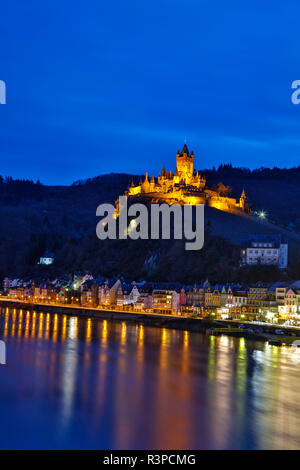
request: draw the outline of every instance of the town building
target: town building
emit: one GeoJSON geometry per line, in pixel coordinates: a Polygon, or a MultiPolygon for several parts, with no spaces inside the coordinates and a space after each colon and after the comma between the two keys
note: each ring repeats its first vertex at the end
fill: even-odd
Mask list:
{"type": "Polygon", "coordinates": [[[296,318],[296,319],[300,319],[300,289],[290,288],[289,288],[286,293],[284,303],[284,307],[285,308],[281,309],[281,313],[286,314],[289,319],[296,318]]]}
{"type": "Polygon", "coordinates": [[[195,284],[193,288],[188,289],[186,293],[186,305],[189,306],[204,306],[205,291],[210,289],[210,285],[208,281],[207,281],[201,285],[199,285],[195,284]]]}
{"type": "Polygon", "coordinates": [[[232,307],[233,299],[233,294],[230,286],[226,288],[226,286],[219,286],[217,285],[213,288],[207,289],[204,296],[204,302],[206,308],[232,307]]]}
{"type": "Polygon", "coordinates": [[[152,295],[148,293],[141,293],[138,298],[136,302],[134,304],[134,311],[139,312],[147,311],[148,310],[152,309],[153,303],[152,295]]]}
{"type": "Polygon", "coordinates": [[[99,304],[102,305],[112,305],[116,303],[116,297],[118,289],[121,283],[121,280],[117,279],[109,279],[99,286],[98,291],[99,304]]]}
{"type": "Polygon", "coordinates": [[[153,311],[158,313],[171,314],[178,313],[180,310],[180,294],[173,290],[156,289],[152,291],[153,305],[153,311]]]}
{"type": "MultiPolygon", "coordinates": [[[[97,306],[99,301],[98,292],[98,287],[94,282],[93,280],[89,280],[84,283],[81,287],[80,298],[80,302],[82,306],[86,306],[95,307],[97,306]]],[[[74,303],[77,302],[78,297],[76,296],[72,296],[76,298],[74,303]]]]}
{"type": "Polygon", "coordinates": [[[121,282],[118,287],[116,294],[116,299],[115,301],[116,305],[120,306],[133,304],[136,302],[140,295],[139,291],[136,285],[129,284],[124,282],[121,282]]]}
{"type": "Polygon", "coordinates": [[[16,280],[6,277],[5,277],[3,281],[3,291],[6,293],[11,289],[16,281],[16,280]]]}
{"type": "Polygon", "coordinates": [[[54,260],[54,254],[49,252],[45,252],[40,258],[39,263],[37,264],[48,265],[49,265],[53,264],[54,260]]]}
{"type": "Polygon", "coordinates": [[[288,239],[279,235],[249,235],[247,240],[243,241],[241,247],[241,265],[274,265],[281,269],[287,268],[288,262],[288,239]]]}

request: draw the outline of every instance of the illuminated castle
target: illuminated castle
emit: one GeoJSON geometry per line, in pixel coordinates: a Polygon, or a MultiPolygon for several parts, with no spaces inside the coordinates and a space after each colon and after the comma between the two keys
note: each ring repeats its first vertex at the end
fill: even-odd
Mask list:
{"type": "Polygon", "coordinates": [[[176,162],[176,168],[173,175],[172,171],[167,172],[164,167],[156,181],[153,176],[149,179],[148,173],[146,173],[144,181],[141,181],[136,187],[133,182],[127,191],[126,194],[130,199],[153,203],[165,202],[169,204],[205,204],[227,212],[249,212],[249,206],[244,189],[239,200],[228,196],[229,190],[221,182],[216,189],[210,189],[206,187],[206,179],[198,172],[194,172],[194,155],[193,150],[190,154],[188,148],[185,142],[181,152],[177,151],[176,162]]]}

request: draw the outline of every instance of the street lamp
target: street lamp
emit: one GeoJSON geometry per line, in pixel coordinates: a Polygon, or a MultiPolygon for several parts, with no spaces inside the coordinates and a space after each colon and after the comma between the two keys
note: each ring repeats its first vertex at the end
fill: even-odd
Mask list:
{"type": "Polygon", "coordinates": [[[266,212],[263,210],[262,210],[258,212],[258,215],[260,219],[265,219],[266,217],[266,212]]]}

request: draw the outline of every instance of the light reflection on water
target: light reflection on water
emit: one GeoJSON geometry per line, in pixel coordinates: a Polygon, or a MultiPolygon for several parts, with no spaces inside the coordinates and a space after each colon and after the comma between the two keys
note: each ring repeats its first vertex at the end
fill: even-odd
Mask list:
{"type": "Polygon", "coordinates": [[[211,448],[215,449],[242,448],[300,448],[300,442],[300,366],[292,361],[293,350],[226,336],[217,337],[182,331],[146,327],[140,324],[88,319],[25,310],[3,309],[0,318],[0,338],[7,343],[7,366],[0,366],[0,413],[1,419],[0,448],[53,448],[134,449],[143,448],[182,449],[211,448]]]}

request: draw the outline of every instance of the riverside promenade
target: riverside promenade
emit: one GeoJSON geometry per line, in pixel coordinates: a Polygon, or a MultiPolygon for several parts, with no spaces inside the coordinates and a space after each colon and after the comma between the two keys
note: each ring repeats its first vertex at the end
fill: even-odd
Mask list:
{"type": "Polygon", "coordinates": [[[192,318],[186,316],[162,314],[157,313],[126,311],[118,308],[98,307],[87,307],[70,304],[36,303],[11,299],[6,299],[0,296],[0,307],[21,309],[40,312],[47,312],[55,314],[61,314],[89,318],[95,318],[104,319],[112,321],[129,321],[138,323],[142,323],[147,326],[171,328],[199,332],[204,332],[216,323],[206,319],[192,318]]]}
{"type": "Polygon", "coordinates": [[[232,320],[213,320],[206,318],[193,318],[186,316],[162,314],[147,312],[143,312],[125,311],[117,308],[99,307],[87,307],[70,304],[36,303],[11,299],[0,297],[0,308],[13,308],[39,312],[44,312],[56,314],[75,316],[83,318],[95,318],[112,321],[127,321],[151,327],[174,329],[195,332],[218,335],[224,334],[231,336],[243,337],[255,340],[264,341],[272,341],[276,338],[281,339],[278,345],[286,344],[287,345],[291,344],[294,339],[300,338],[300,327],[285,326],[267,323],[232,320]]]}

